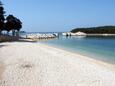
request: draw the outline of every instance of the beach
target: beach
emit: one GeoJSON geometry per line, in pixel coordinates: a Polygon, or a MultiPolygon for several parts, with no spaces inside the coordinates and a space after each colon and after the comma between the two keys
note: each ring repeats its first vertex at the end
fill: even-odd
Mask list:
{"type": "Polygon", "coordinates": [[[0,86],[115,86],[115,71],[111,64],[106,63],[96,60],[90,58],[76,53],[72,53],[67,51],[56,48],[43,44],[39,43],[19,42],[6,42],[0,44],[0,86]]]}

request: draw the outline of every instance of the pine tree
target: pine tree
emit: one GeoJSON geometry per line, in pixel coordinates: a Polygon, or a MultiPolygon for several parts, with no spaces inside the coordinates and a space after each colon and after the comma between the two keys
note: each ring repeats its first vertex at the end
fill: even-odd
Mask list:
{"type": "Polygon", "coordinates": [[[5,30],[6,30],[8,34],[12,29],[12,35],[15,36],[15,32],[16,30],[19,34],[19,32],[22,27],[22,22],[17,18],[12,15],[11,15],[6,16],[6,19],[4,13],[5,15],[5,13],[3,5],[1,1],[0,2],[0,35],[2,31],[5,30]]]}
{"type": "Polygon", "coordinates": [[[1,5],[3,5],[1,1],[0,2],[0,35],[1,33],[1,32],[4,28],[4,23],[5,19],[4,16],[5,12],[3,6],[1,5]]]}

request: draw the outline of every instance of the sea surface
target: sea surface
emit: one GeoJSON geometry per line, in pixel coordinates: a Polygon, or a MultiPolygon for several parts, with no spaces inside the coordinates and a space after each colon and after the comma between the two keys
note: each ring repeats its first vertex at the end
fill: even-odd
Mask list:
{"type": "Polygon", "coordinates": [[[81,54],[92,58],[106,62],[113,64],[115,64],[115,37],[105,36],[106,37],[100,36],[95,36],[91,37],[93,36],[88,37],[82,36],[74,36],[68,37],[60,35],[59,38],[52,39],[39,41],[39,42],[50,45],[51,46],[52,46],[66,50],[72,52],[81,54]]]}

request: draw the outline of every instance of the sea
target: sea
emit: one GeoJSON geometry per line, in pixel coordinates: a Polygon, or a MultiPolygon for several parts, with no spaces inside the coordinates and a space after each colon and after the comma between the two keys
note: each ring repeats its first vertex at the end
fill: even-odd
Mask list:
{"type": "Polygon", "coordinates": [[[88,57],[103,61],[108,63],[115,64],[115,36],[71,36],[65,37],[67,36],[62,36],[62,33],[59,33],[59,37],[53,39],[43,40],[38,41],[38,42],[46,44],[50,46],[51,46],[63,49],[70,52],[82,54],[81,55],[89,56],[88,57]]]}

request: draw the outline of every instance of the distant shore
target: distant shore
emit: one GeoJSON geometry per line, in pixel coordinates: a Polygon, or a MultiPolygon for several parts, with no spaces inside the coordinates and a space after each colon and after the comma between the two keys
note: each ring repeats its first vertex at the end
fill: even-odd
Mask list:
{"type": "Polygon", "coordinates": [[[105,37],[108,36],[106,37],[111,36],[115,37],[115,34],[111,34],[105,33],[103,34],[102,32],[101,34],[95,33],[88,33],[80,32],[80,31],[75,33],[69,32],[65,32],[61,34],[64,36],[93,36],[91,37],[96,36],[98,36],[96,37],[101,36],[105,37]]]}
{"type": "Polygon", "coordinates": [[[1,63],[4,63],[5,67],[5,68],[2,74],[0,71],[2,77],[0,80],[0,86],[7,86],[5,85],[14,86],[115,86],[115,70],[113,65],[102,62],[97,60],[91,59],[88,57],[77,54],[72,53],[56,48],[48,46],[43,44],[38,43],[34,43],[20,42],[22,43],[16,42],[11,42],[13,43],[6,42],[8,43],[1,43],[0,46],[0,55],[1,63]]]}

